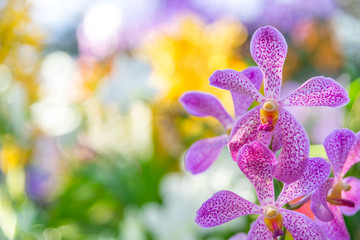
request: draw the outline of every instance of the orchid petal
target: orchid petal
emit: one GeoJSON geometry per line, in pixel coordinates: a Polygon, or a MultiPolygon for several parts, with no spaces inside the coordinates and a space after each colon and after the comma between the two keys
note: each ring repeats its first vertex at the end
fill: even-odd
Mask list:
{"type": "Polygon", "coordinates": [[[282,145],[282,135],[281,130],[278,123],[277,125],[276,123],[272,136],[273,136],[271,148],[274,153],[281,149],[282,145]]]}
{"type": "Polygon", "coordinates": [[[195,221],[197,224],[204,228],[220,225],[241,216],[251,214],[259,214],[263,211],[261,207],[242,198],[236,194],[230,191],[221,191],[214,194],[211,198],[204,202],[196,214],[197,214],[195,221]]]}
{"type": "Polygon", "coordinates": [[[256,88],[252,82],[243,74],[234,70],[230,69],[223,70],[217,70],[209,77],[210,85],[212,86],[238,93],[251,98],[261,103],[262,103],[266,100],[264,98],[256,88]]]}
{"type": "Polygon", "coordinates": [[[311,209],[315,216],[322,221],[326,222],[330,221],[334,218],[334,214],[331,211],[327,202],[327,195],[329,191],[334,184],[334,178],[330,178],[321,186],[315,191],[312,193],[311,198],[311,209]]]}
{"type": "Polygon", "coordinates": [[[341,173],[341,177],[343,177],[352,166],[356,163],[360,161],[360,132],[356,134],[356,139],[353,144],[350,150],[346,160],[343,166],[341,173]]]}
{"type": "Polygon", "coordinates": [[[270,26],[266,26],[258,29],[254,34],[251,40],[250,47],[251,54],[254,60],[259,66],[265,74],[264,89],[265,94],[266,98],[278,99],[280,94],[280,90],[282,79],[282,70],[284,62],[286,57],[287,51],[287,44],[282,34],[275,28],[270,26]]]}
{"type": "Polygon", "coordinates": [[[279,125],[282,136],[282,149],[278,157],[278,160],[276,168],[275,178],[283,182],[288,184],[297,180],[304,173],[308,161],[309,151],[309,140],[306,132],[302,126],[289,112],[282,108],[281,108],[279,112],[279,118],[277,124],[279,125]]]}
{"type": "Polygon", "coordinates": [[[245,144],[249,143],[253,141],[259,141],[263,143],[263,144],[267,146],[271,137],[271,132],[263,132],[259,131],[259,127],[261,123],[260,120],[260,110],[261,106],[257,106],[241,117],[234,125],[231,133],[229,139],[228,145],[232,158],[236,161],[237,154],[241,147],[245,144]]]}
{"type": "Polygon", "coordinates": [[[296,181],[290,184],[285,184],[277,200],[277,207],[281,207],[285,204],[297,198],[305,195],[315,190],[323,184],[328,178],[330,174],[331,170],[331,165],[322,158],[310,158],[306,169],[303,175],[296,181]]]}
{"type": "Polygon", "coordinates": [[[221,122],[225,129],[231,128],[234,122],[232,118],[220,102],[214,95],[202,92],[196,91],[190,91],[185,93],[181,96],[179,100],[185,110],[190,114],[199,117],[212,116],[216,118],[221,122]]]}
{"type": "MultiPolygon", "coordinates": [[[[235,92],[231,92],[235,108],[235,112],[236,118],[237,119],[241,116],[246,113],[253,101],[253,99],[251,98],[235,92]]],[[[259,90],[261,86],[263,78],[263,74],[260,68],[258,67],[249,67],[244,70],[240,72],[244,75],[254,84],[255,88],[259,90]]]]}
{"type": "Polygon", "coordinates": [[[223,135],[219,136],[213,138],[203,139],[196,142],[189,148],[186,154],[185,159],[185,169],[193,174],[197,174],[202,172],[209,168],[212,164],[218,157],[227,142],[228,137],[227,133],[223,135]]]}
{"type": "Polygon", "coordinates": [[[334,174],[337,179],[342,177],[343,168],[348,155],[352,146],[356,140],[356,136],[351,130],[345,129],[336,129],[329,134],[326,138],[324,142],[324,146],[328,157],[333,167],[334,174]]]}
{"type": "Polygon", "coordinates": [[[348,215],[348,216],[353,215],[359,211],[360,207],[360,181],[358,178],[352,177],[348,177],[343,180],[343,181],[351,186],[351,189],[348,191],[342,191],[342,198],[348,200],[349,200],[355,203],[355,206],[353,207],[340,206],[340,208],[343,214],[348,215]]]}
{"type": "Polygon", "coordinates": [[[246,240],[247,238],[247,234],[245,233],[238,233],[234,235],[227,240],[246,240]]]}
{"type": "Polygon", "coordinates": [[[257,219],[252,225],[248,234],[248,236],[247,240],[273,240],[272,233],[267,227],[264,221],[264,216],[262,215],[260,215],[257,219]]]}
{"type": "Polygon", "coordinates": [[[349,99],[347,91],[338,83],[335,80],[321,76],[317,76],[310,79],[303,84],[283,99],[278,102],[284,106],[320,106],[337,107],[342,106],[348,103],[349,99]]]}
{"type": "Polygon", "coordinates": [[[243,146],[240,150],[237,157],[237,161],[238,165],[241,170],[254,186],[260,203],[263,206],[274,203],[274,193],[273,178],[275,170],[275,166],[276,158],[273,152],[259,142],[250,142],[252,143],[243,146]]]}
{"type": "Polygon", "coordinates": [[[283,223],[286,228],[292,235],[294,239],[301,239],[322,240],[326,240],[326,236],[322,230],[313,220],[306,216],[298,212],[284,209],[281,209],[280,211],[283,217],[283,223]]]}
{"type": "Polygon", "coordinates": [[[266,146],[269,146],[271,142],[272,138],[272,132],[262,131],[260,131],[258,136],[257,141],[261,143],[266,146]]]}
{"type": "Polygon", "coordinates": [[[328,238],[330,240],[350,240],[350,237],[345,224],[344,219],[341,212],[339,206],[329,205],[329,207],[334,216],[333,220],[328,222],[324,222],[317,219],[316,218],[316,222],[319,226],[324,232],[328,238]]]}

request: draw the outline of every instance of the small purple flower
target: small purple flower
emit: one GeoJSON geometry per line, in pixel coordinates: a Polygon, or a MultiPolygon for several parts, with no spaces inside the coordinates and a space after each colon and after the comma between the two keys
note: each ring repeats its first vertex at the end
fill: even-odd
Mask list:
{"type": "Polygon", "coordinates": [[[360,208],[360,179],[353,177],[344,177],[351,166],[360,161],[360,133],[356,134],[347,129],[337,129],[330,133],[328,137],[325,139],[324,144],[328,157],[333,167],[334,177],[329,179],[317,190],[312,195],[311,208],[315,216],[320,227],[324,229],[329,239],[339,240],[346,239],[350,239],[342,214],[349,215],[355,214],[360,208]]]}
{"type": "MultiPolygon", "coordinates": [[[[197,91],[190,91],[183,94],[179,100],[185,110],[190,114],[199,117],[203,117],[210,116],[214,117],[221,122],[225,130],[231,129],[234,123],[234,121],[230,114],[226,111],[219,100],[213,95],[197,91]]],[[[221,151],[228,141],[228,134],[223,135],[212,138],[203,139],[196,142],[190,147],[185,156],[185,166],[187,170],[193,174],[201,173],[211,166],[211,165],[217,158],[221,151]]],[[[232,93],[234,103],[236,118],[239,118],[242,114],[246,113],[253,100],[250,98],[237,93],[232,93]]],[[[243,74],[254,84],[257,89],[259,89],[261,85],[263,77],[262,71],[257,67],[250,67],[240,72],[243,74]]]]}
{"type": "Polygon", "coordinates": [[[211,85],[220,88],[239,93],[249,97],[257,101],[261,104],[242,116],[233,127],[228,144],[232,158],[235,160],[238,151],[243,145],[252,141],[260,141],[266,145],[270,144],[271,137],[273,135],[272,150],[276,151],[283,147],[278,159],[275,177],[279,180],[288,183],[292,182],[299,178],[305,170],[309,153],[309,139],[304,129],[301,125],[284,107],[296,106],[319,106],[338,107],[347,104],[349,100],[346,90],[339,85],[335,80],[321,76],[311,78],[297,89],[284,98],[280,99],[280,91],[282,80],[282,70],[287,52],[287,44],[284,37],[278,30],[270,26],[257,29],[253,36],[250,45],[252,57],[262,70],[265,76],[264,81],[264,87],[265,97],[261,95],[249,80],[242,74],[231,69],[214,71],[209,80],[211,85]]]}
{"type": "Polygon", "coordinates": [[[276,158],[273,152],[258,142],[253,142],[242,147],[238,154],[237,159],[238,166],[254,185],[261,206],[255,204],[244,199],[230,191],[221,191],[215,194],[203,204],[197,212],[195,222],[204,228],[213,227],[224,223],[241,216],[251,214],[261,214],[251,227],[250,231],[247,239],[272,239],[283,234],[282,227],[285,226],[295,239],[326,239],[321,229],[317,226],[313,220],[300,213],[282,208],[288,202],[297,198],[305,195],[313,191],[323,184],[330,174],[331,168],[330,164],[321,158],[311,158],[303,175],[296,181],[290,184],[285,184],[277,200],[275,201],[273,181],[276,167],[276,158]]]}

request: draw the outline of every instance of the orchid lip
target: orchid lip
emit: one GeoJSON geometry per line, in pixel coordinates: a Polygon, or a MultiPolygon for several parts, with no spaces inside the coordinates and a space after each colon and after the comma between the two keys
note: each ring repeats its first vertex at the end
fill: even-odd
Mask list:
{"type": "Polygon", "coordinates": [[[279,236],[283,236],[284,234],[283,230],[279,228],[275,229],[277,230],[274,230],[272,234],[274,239],[278,237],[279,236]]]}
{"type": "Polygon", "coordinates": [[[330,204],[338,206],[340,206],[353,207],[351,208],[355,207],[355,203],[352,201],[344,199],[337,199],[327,198],[327,200],[330,204]]]}
{"type": "MultiPolygon", "coordinates": [[[[274,130],[279,116],[279,111],[268,111],[264,109],[264,106],[261,110],[260,108],[260,115],[261,125],[259,126],[259,130],[262,131],[270,132],[274,130]]],[[[274,109],[273,107],[272,109],[274,109]]],[[[265,107],[265,104],[264,105],[265,107]]]]}
{"type": "Polygon", "coordinates": [[[259,126],[259,131],[261,131],[270,132],[274,130],[274,125],[273,127],[272,123],[266,123],[259,126]]]}
{"type": "Polygon", "coordinates": [[[349,191],[351,188],[352,187],[348,184],[340,180],[340,181],[337,182],[328,193],[327,200],[330,204],[338,206],[340,206],[355,207],[355,203],[352,201],[344,199],[341,198],[341,192],[344,191],[349,191]]]}

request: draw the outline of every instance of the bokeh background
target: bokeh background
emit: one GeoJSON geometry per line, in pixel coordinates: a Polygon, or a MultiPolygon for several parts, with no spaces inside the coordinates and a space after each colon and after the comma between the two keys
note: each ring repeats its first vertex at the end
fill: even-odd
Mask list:
{"type": "MultiPolygon", "coordinates": [[[[229,112],[234,112],[230,93],[209,86],[208,78],[215,69],[232,68],[239,71],[255,64],[249,53],[249,42],[252,34],[260,26],[273,25],[283,33],[290,47],[284,68],[283,95],[289,92],[314,75],[322,75],[334,78],[349,91],[351,101],[346,107],[334,109],[322,108],[297,108],[293,113],[304,124],[313,145],[310,152],[314,156],[325,156],[321,144],[331,129],[347,127],[356,132],[360,130],[360,4],[358,0],[222,0],[5,0],[0,1],[0,239],[80,239],[169,240],[226,239],[238,232],[247,232],[255,216],[242,217],[227,224],[210,229],[202,229],[194,223],[195,213],[203,201],[219,190],[231,190],[251,201],[257,201],[253,188],[231,159],[225,148],[217,162],[205,173],[193,176],[184,171],[183,158],[185,150],[198,139],[222,134],[222,126],[212,119],[191,117],[181,107],[177,99],[186,90],[208,91],[219,97],[229,112]]],[[[353,239],[360,239],[360,213],[345,219],[353,239]]],[[[360,165],[356,164],[348,174],[360,177],[360,165]]]]}

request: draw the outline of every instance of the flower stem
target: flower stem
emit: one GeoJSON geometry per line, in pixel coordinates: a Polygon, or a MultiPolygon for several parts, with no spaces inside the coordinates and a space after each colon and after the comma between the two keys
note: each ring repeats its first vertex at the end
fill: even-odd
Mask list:
{"type": "Polygon", "coordinates": [[[285,227],[283,227],[283,235],[279,237],[279,240],[285,240],[286,236],[285,238],[286,234],[286,230],[287,231],[285,227]]]}

